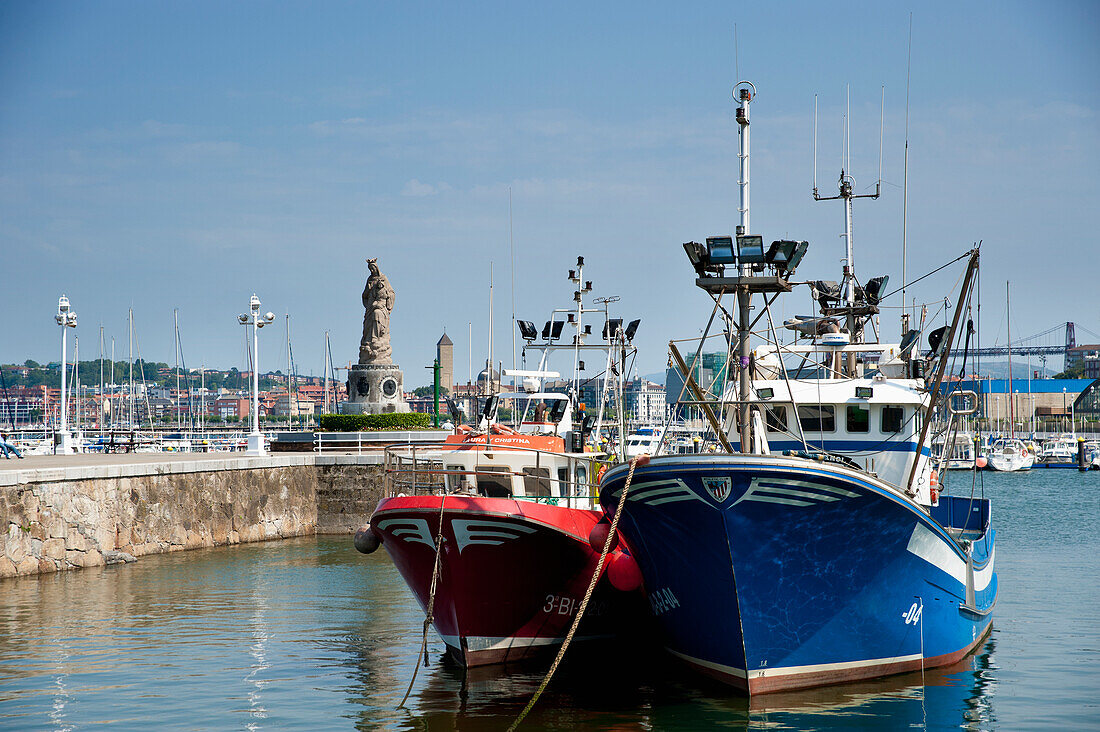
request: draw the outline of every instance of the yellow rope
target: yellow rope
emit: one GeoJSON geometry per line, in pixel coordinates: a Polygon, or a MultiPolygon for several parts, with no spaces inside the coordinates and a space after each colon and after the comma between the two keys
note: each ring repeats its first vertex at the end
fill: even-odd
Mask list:
{"type": "Polygon", "coordinates": [[[399,709],[404,707],[414,685],[422,659],[427,667],[427,660],[425,656],[428,631],[432,623],[438,576],[441,565],[441,554],[443,543],[443,521],[445,498],[445,494],[441,499],[436,542],[436,551],[430,587],[429,599],[425,619],[423,624],[422,641],[412,677],[406,692],[397,708],[399,709]]]}
{"type": "Polygon", "coordinates": [[[507,732],[514,732],[534,706],[550,682],[567,650],[581,621],[601,574],[606,558],[613,543],[622,510],[625,505],[629,488],[637,465],[640,460],[643,465],[649,462],[649,455],[632,457],[626,481],[598,562],[585,595],[571,627],[554,661],[541,684],[529,702],[509,728],[507,732]]]}

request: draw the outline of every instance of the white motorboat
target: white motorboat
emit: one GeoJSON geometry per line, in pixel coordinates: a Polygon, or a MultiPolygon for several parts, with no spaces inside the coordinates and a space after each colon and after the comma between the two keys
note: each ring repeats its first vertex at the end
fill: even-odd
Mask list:
{"type": "Polygon", "coordinates": [[[1004,472],[1012,472],[1032,469],[1035,457],[1027,448],[1023,441],[1013,438],[1004,438],[994,442],[987,455],[988,463],[993,470],[1004,472]]]}

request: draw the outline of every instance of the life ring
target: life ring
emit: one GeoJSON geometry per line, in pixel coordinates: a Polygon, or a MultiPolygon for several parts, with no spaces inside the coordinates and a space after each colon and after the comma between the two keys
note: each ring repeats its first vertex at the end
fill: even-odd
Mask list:
{"type": "Polygon", "coordinates": [[[937,488],[939,484],[937,470],[932,470],[929,482],[930,486],[933,490],[937,488]]]}
{"type": "Polygon", "coordinates": [[[601,466],[597,472],[596,481],[597,485],[600,483],[605,473],[607,472],[608,467],[606,464],[601,466]]]}
{"type": "Polygon", "coordinates": [[[1021,457],[1025,457],[1029,454],[1026,448],[1021,448],[1021,457]]]}
{"type": "Polygon", "coordinates": [[[494,423],[490,429],[493,434],[501,434],[512,435],[517,434],[516,430],[510,427],[498,423],[494,423]]]}

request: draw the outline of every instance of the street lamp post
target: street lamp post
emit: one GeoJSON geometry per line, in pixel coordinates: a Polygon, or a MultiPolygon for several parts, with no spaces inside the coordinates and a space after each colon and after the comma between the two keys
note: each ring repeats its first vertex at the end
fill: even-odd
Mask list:
{"type": "Polygon", "coordinates": [[[55,317],[55,321],[62,329],[61,389],[60,420],[59,425],[58,438],[55,442],[55,452],[61,454],[72,454],[74,451],[67,423],[67,397],[66,390],[67,366],[67,328],[75,328],[77,324],[77,315],[71,308],[68,298],[63,293],[58,302],[58,311],[55,317]]]}
{"type": "Polygon", "coordinates": [[[237,319],[241,325],[251,325],[253,332],[253,379],[251,412],[252,420],[252,428],[247,440],[247,455],[256,456],[266,455],[263,436],[259,429],[258,388],[259,379],[258,374],[258,329],[272,322],[275,316],[271,311],[261,315],[259,311],[261,302],[255,293],[250,297],[250,310],[248,314],[240,314],[237,319]]]}

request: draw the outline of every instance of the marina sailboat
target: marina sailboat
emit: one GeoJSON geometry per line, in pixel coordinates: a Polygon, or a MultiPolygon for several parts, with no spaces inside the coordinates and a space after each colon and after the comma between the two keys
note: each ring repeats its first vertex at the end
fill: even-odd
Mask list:
{"type": "Polygon", "coordinates": [[[717,314],[733,299],[727,334],[734,382],[721,401],[701,404],[709,416],[727,427],[726,454],[658,456],[636,470],[628,487],[626,464],[609,469],[601,483],[600,500],[608,514],[621,508],[620,535],[641,569],[647,595],[669,652],[693,668],[753,695],[856,680],[951,664],[971,653],[990,631],[997,590],[989,499],[939,494],[926,442],[950,352],[975,279],[979,250],[971,250],[950,327],[927,357],[915,351],[919,333],[910,330],[900,344],[874,343],[867,333],[886,280],[857,281],[852,256],[852,178],[842,171],[837,198],[844,202],[847,255],[841,283],[819,281],[811,286],[822,315],[795,319],[787,325],[809,335],[809,344],[780,345],[769,304],[796,287],[791,278],[807,243],[776,240],[767,250],[749,225],[749,110],[756,88],[744,81],[735,88],[740,145],[741,220],[735,237],[720,236],[684,245],[696,272],[695,284],[713,298],[717,314]],[[771,342],[752,350],[750,337],[771,342]]]}
{"type": "Polygon", "coordinates": [[[1035,461],[1035,457],[1022,440],[1016,438],[1015,433],[1016,416],[1015,411],[1016,399],[1012,389],[1013,382],[1012,375],[1011,315],[1010,306],[1010,294],[1009,283],[1006,282],[1006,312],[1008,348],[1008,380],[1006,388],[1009,408],[1009,436],[992,442],[988,455],[988,464],[992,470],[1004,472],[1024,471],[1031,469],[1035,461]]]}

